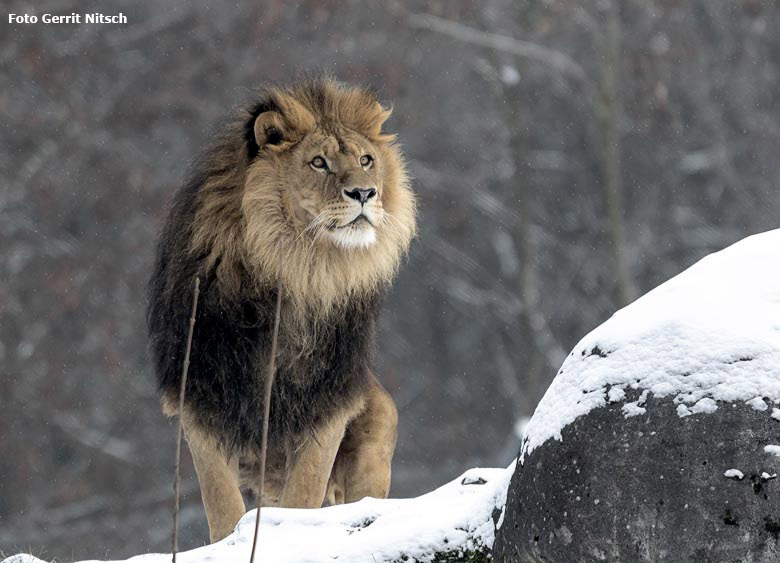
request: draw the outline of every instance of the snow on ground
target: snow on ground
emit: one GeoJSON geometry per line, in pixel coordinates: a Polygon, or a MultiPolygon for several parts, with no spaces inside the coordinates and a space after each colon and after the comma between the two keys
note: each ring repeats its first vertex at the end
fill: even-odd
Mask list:
{"type": "Polygon", "coordinates": [[[737,469],[730,469],[724,472],[724,476],[728,478],[732,478],[737,480],[741,480],[745,477],[744,476],[743,472],[737,469]]]}
{"type": "Polygon", "coordinates": [[[780,457],[780,446],[769,444],[771,445],[767,445],[763,448],[765,453],[773,455],[777,457],[780,457]]]}
{"type": "MultiPolygon", "coordinates": [[[[680,417],[713,413],[721,402],[746,402],[759,411],[780,404],[780,229],[747,238],[722,251],[714,253],[618,312],[580,341],[563,365],[535,412],[526,430],[520,460],[551,438],[561,440],[561,429],[593,409],[622,401],[625,416],[642,416],[646,411],[646,397],[673,397],[680,417]]],[[[780,419],[780,412],[774,407],[769,415],[780,419]]]]}
{"type": "MultiPolygon", "coordinates": [[[[410,499],[364,499],[356,503],[312,510],[268,508],[262,510],[258,553],[255,560],[260,563],[377,563],[406,560],[430,561],[435,553],[492,547],[495,529],[493,511],[504,507],[508,485],[514,469],[513,465],[506,469],[471,469],[453,481],[425,495],[410,499]]],[[[231,563],[249,560],[255,523],[256,509],[244,515],[231,536],[217,543],[177,554],[179,563],[231,563]]],[[[135,563],[170,563],[171,554],[147,554],[126,560],[135,563]]],[[[44,563],[32,556],[20,555],[6,559],[1,563],[44,563]]]]}

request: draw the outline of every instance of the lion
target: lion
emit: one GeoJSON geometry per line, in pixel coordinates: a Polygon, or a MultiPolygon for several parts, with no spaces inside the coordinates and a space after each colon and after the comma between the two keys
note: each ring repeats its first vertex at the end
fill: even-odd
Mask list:
{"type": "Polygon", "coordinates": [[[382,300],[415,233],[415,200],[398,143],[381,129],[390,113],[371,91],[325,78],[307,79],[291,86],[265,88],[253,105],[235,112],[212,147],[197,160],[187,182],[176,193],[160,237],[153,274],[149,285],[148,328],[164,414],[180,418],[197,472],[212,543],[229,535],[245,512],[243,492],[258,493],[259,451],[262,443],[263,388],[270,351],[278,281],[282,290],[276,373],[271,398],[267,465],[262,506],[310,508],[388,495],[397,430],[397,409],[372,370],[377,318],[382,300]],[[195,275],[201,278],[201,296],[197,311],[183,411],[179,413],[178,398],[195,275]]]}

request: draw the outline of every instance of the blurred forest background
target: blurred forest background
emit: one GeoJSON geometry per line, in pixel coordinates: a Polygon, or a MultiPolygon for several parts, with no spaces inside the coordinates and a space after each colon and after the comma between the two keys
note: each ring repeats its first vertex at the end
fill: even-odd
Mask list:
{"type": "MultiPolygon", "coordinates": [[[[343,80],[372,84],[396,110],[388,125],[403,142],[421,204],[420,233],[383,312],[378,372],[399,406],[401,420],[392,495],[418,495],[472,467],[507,465],[518,449],[517,422],[530,414],[566,354],[580,338],[623,305],[710,253],[747,235],[777,227],[780,214],[780,2],[772,0],[424,0],[405,2],[152,0],[4,1],[5,13],[124,12],[128,25],[9,25],[4,12],[0,41],[0,250],[0,551],[29,550],[46,558],[120,557],[169,547],[175,429],[160,413],[145,337],[145,288],[159,226],[189,161],[205,145],[216,121],[264,80],[286,82],[303,70],[326,69],[343,80]]],[[[200,545],[209,537],[189,454],[185,454],[182,548],[200,545]]]]}

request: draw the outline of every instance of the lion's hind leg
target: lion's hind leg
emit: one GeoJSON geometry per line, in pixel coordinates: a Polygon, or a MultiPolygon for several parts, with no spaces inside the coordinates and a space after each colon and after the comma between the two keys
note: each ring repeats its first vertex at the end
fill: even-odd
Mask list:
{"type": "Polygon", "coordinates": [[[373,376],[372,386],[367,396],[364,410],[349,424],[339,449],[328,486],[325,504],[339,504],[353,502],[368,496],[378,498],[386,498],[389,493],[391,477],[391,463],[396,444],[398,416],[394,402],[389,394],[373,376]]]}

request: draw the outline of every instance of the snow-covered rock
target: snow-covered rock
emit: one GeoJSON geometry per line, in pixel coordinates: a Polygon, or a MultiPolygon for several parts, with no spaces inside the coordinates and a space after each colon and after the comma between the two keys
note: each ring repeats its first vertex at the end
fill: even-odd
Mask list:
{"type": "Polygon", "coordinates": [[[780,405],[780,234],[779,230],[750,237],[701,261],[622,310],[582,339],[566,360],[529,422],[509,492],[505,517],[493,550],[498,561],[612,562],[703,561],[780,562],[780,489],[777,481],[763,478],[780,470],[780,424],[775,407],[780,405]],[[745,479],[734,479],[736,467],[745,479]]]}
{"type": "MultiPolygon", "coordinates": [[[[255,561],[262,563],[361,563],[458,561],[463,560],[472,562],[487,561],[506,496],[506,492],[514,467],[506,469],[471,469],[453,481],[425,495],[410,499],[364,499],[356,503],[312,510],[266,508],[262,509],[258,551],[255,561]]],[[[233,534],[218,543],[179,553],[176,560],[182,563],[235,563],[249,560],[255,524],[256,510],[251,510],[240,520],[233,534]]],[[[150,554],[130,558],[127,562],[170,563],[171,554],[150,554]]],[[[0,563],[44,563],[30,555],[16,555],[0,563]]]]}

